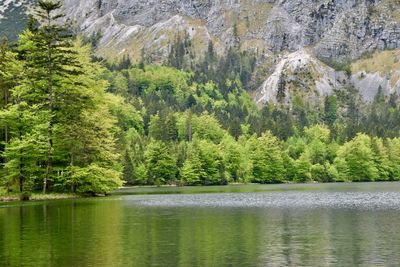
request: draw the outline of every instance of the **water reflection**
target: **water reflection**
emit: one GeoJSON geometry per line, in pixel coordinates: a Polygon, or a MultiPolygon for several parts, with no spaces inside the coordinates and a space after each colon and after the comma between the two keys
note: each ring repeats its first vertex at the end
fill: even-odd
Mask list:
{"type": "MultiPolygon", "coordinates": [[[[154,203],[154,198],[165,198],[165,196],[122,196],[103,199],[73,200],[0,208],[0,266],[184,266],[382,266],[397,266],[400,261],[400,234],[397,230],[400,214],[397,209],[378,206],[368,209],[353,207],[311,206],[297,206],[293,208],[285,206],[223,206],[143,205],[143,199],[149,198],[149,203],[154,203]]],[[[227,196],[219,194],[212,197],[223,198],[227,196]]],[[[181,196],[193,198],[192,194],[181,196]]],[[[252,194],[247,194],[251,200],[252,194]]]]}

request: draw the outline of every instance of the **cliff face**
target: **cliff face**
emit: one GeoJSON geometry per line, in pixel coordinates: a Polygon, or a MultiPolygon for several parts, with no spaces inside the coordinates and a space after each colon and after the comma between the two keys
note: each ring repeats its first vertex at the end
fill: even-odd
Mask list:
{"type": "Polygon", "coordinates": [[[223,46],[232,44],[234,39],[234,25],[236,25],[239,37],[245,47],[255,47],[264,48],[274,52],[289,51],[293,52],[305,47],[312,47],[316,55],[322,58],[339,60],[356,58],[367,51],[372,51],[376,49],[394,49],[400,47],[400,3],[396,0],[279,0],[219,0],[215,1],[207,0],[151,0],[147,1],[137,0],[132,1],[124,0],[111,1],[107,0],[90,0],[86,1],[72,0],[65,0],[65,13],[78,22],[78,27],[86,32],[103,31],[102,46],[105,47],[119,44],[142,35],[151,38],[159,38],[163,35],[174,34],[180,30],[188,32],[192,38],[199,38],[199,42],[208,43],[204,38],[214,39],[223,46]],[[153,33],[159,29],[164,31],[158,35],[153,33]]]}
{"type": "Polygon", "coordinates": [[[79,29],[88,34],[101,31],[98,53],[108,56],[127,54],[138,60],[142,47],[153,61],[161,61],[168,53],[170,44],[178,34],[187,33],[199,55],[206,49],[209,40],[213,41],[218,51],[222,51],[239,39],[243,49],[254,49],[274,63],[266,76],[265,81],[254,94],[255,100],[261,105],[267,101],[277,101],[277,92],[284,89],[285,101],[291,103],[291,91],[301,92],[305,97],[316,100],[350,83],[359,89],[365,100],[371,100],[380,86],[386,94],[400,91],[400,81],[395,69],[390,73],[383,73],[376,69],[354,69],[355,73],[349,77],[341,72],[336,72],[321,61],[340,62],[355,61],[362,55],[378,50],[396,49],[400,47],[400,2],[396,0],[233,0],[171,0],[127,1],[91,0],[87,1],[65,0],[65,11],[69,17],[76,21],[79,29]]]}
{"type": "Polygon", "coordinates": [[[0,0],[0,35],[1,37],[5,36],[12,41],[15,41],[17,38],[17,34],[24,29],[27,21],[26,11],[30,8],[31,3],[35,0],[0,0]]]}
{"type": "MultiPolygon", "coordinates": [[[[382,80],[379,84],[387,94],[400,90],[397,69],[383,73],[378,69],[363,70],[359,68],[353,68],[353,75],[347,78],[341,73],[337,73],[323,62],[354,62],[363,55],[382,50],[394,50],[400,48],[400,2],[395,0],[170,0],[64,0],[64,12],[78,30],[88,35],[97,33],[99,37],[98,53],[107,57],[128,55],[134,60],[139,60],[142,49],[155,62],[161,62],[168,54],[170,44],[181,34],[186,34],[192,41],[196,54],[200,55],[207,47],[211,39],[217,50],[221,52],[236,41],[240,41],[242,49],[253,49],[274,63],[266,75],[266,80],[255,94],[255,100],[261,103],[270,100],[276,101],[276,93],[282,84],[292,84],[286,90],[291,90],[295,87],[311,94],[326,95],[349,81],[361,90],[368,90],[363,94],[367,100],[377,89],[365,86],[370,84],[367,80],[382,80]],[[298,64],[299,59],[304,63],[298,64]]],[[[22,3],[21,0],[0,0],[0,14],[5,13],[13,3],[22,3]]]]}

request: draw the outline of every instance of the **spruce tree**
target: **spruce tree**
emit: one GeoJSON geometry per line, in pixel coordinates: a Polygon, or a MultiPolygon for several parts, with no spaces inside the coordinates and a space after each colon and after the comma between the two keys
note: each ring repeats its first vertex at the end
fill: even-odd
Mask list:
{"type": "Polygon", "coordinates": [[[5,69],[13,75],[2,75],[6,72],[1,69],[0,80],[9,76],[19,82],[12,84],[10,91],[11,102],[0,114],[0,127],[8,126],[9,139],[2,157],[7,161],[5,165],[7,183],[19,184],[19,191],[25,195],[41,184],[44,194],[49,189],[65,190],[69,188],[72,192],[102,194],[122,185],[120,178],[122,168],[119,163],[120,156],[116,149],[117,120],[112,113],[112,108],[119,104],[119,98],[106,93],[108,83],[102,79],[105,69],[98,63],[92,62],[91,48],[83,45],[79,38],[75,41],[66,28],[57,24],[61,15],[57,14],[60,2],[39,1],[35,17],[30,20],[29,28],[20,35],[15,63],[9,63],[5,69]],[[12,69],[15,64],[18,72],[12,69]]]}
{"type": "Polygon", "coordinates": [[[31,105],[36,103],[39,107],[39,111],[44,117],[47,127],[46,131],[43,133],[47,139],[47,147],[45,163],[46,167],[45,173],[43,179],[43,193],[46,193],[48,183],[52,176],[54,159],[54,145],[55,131],[59,124],[71,119],[70,115],[76,112],[74,103],[77,99],[75,92],[72,88],[79,86],[74,77],[80,73],[81,71],[77,63],[76,53],[72,50],[72,36],[64,26],[60,26],[57,22],[63,15],[57,12],[61,6],[61,2],[57,1],[48,1],[40,0],[34,15],[31,19],[30,28],[21,35],[18,50],[24,61],[27,75],[23,82],[25,88],[24,99],[31,105]]]}

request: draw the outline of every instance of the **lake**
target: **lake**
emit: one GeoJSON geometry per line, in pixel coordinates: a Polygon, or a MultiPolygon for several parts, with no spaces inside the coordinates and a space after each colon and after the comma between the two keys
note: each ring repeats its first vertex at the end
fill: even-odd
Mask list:
{"type": "Polygon", "coordinates": [[[0,204],[0,266],[138,266],[309,266],[398,266],[400,262],[400,183],[361,183],[357,184],[263,185],[235,185],[223,187],[159,188],[129,188],[118,191],[115,195],[103,198],[0,204]]]}

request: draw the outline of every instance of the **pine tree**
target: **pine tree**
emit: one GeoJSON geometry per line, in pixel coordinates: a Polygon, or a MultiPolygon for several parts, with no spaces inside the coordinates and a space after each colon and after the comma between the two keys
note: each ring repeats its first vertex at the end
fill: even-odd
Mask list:
{"type": "Polygon", "coordinates": [[[130,184],[135,184],[134,178],[135,174],[134,173],[134,166],[128,150],[125,151],[124,162],[124,167],[123,176],[124,180],[130,184]]]}
{"type": "Polygon", "coordinates": [[[24,97],[29,104],[38,104],[41,108],[40,112],[46,116],[47,129],[45,134],[47,138],[46,169],[43,181],[43,193],[46,193],[48,183],[52,176],[54,156],[54,144],[55,130],[58,124],[69,119],[69,111],[75,115],[74,104],[76,99],[73,88],[79,86],[74,78],[81,71],[77,63],[77,57],[72,48],[72,37],[67,28],[58,25],[57,20],[63,16],[56,11],[61,7],[61,2],[46,1],[40,0],[30,29],[26,30],[21,37],[18,49],[21,56],[23,57],[27,75],[22,83],[26,89],[24,97]]]}
{"type": "Polygon", "coordinates": [[[331,127],[333,125],[337,118],[337,99],[335,95],[331,95],[333,96],[327,96],[325,99],[325,106],[324,104],[325,110],[325,114],[324,118],[326,123],[331,127]]]}
{"type": "Polygon", "coordinates": [[[60,178],[64,179],[63,183],[74,189],[74,191],[81,193],[102,194],[107,193],[123,184],[121,179],[122,169],[120,163],[120,154],[118,153],[116,136],[117,132],[117,119],[112,113],[113,107],[121,104],[119,97],[106,92],[108,83],[102,79],[105,71],[103,67],[98,63],[92,62],[90,54],[91,48],[88,46],[82,46],[82,42],[78,39],[74,44],[73,48],[78,57],[78,63],[82,69],[82,73],[73,77],[79,86],[75,96],[74,111],[64,108],[65,116],[69,115],[67,122],[58,124],[60,130],[56,131],[55,140],[55,149],[57,153],[63,159],[59,163],[61,168],[68,170],[67,175],[60,178]],[[93,175],[89,170],[94,170],[93,175]]]}

